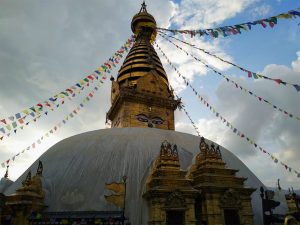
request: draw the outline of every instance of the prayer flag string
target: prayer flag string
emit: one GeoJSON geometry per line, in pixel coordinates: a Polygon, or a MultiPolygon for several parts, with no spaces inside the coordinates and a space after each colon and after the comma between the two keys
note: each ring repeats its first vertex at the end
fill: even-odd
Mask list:
{"type": "Polygon", "coordinates": [[[185,53],[186,55],[190,56],[202,64],[207,68],[211,69],[214,73],[220,76],[226,80],[228,82],[229,82],[236,87],[235,88],[245,92],[246,93],[253,97],[260,102],[265,103],[269,105],[275,110],[279,111],[282,114],[289,117],[289,118],[293,118],[299,121],[300,121],[300,116],[295,115],[291,113],[286,110],[281,108],[262,97],[257,95],[257,94],[252,91],[249,90],[239,84],[231,79],[227,76],[216,70],[212,67],[207,64],[198,58],[193,55],[194,54],[189,53],[181,47],[176,44],[166,37],[164,36],[162,36],[163,38],[172,44],[178,49],[179,49],[185,53]]]}
{"type": "Polygon", "coordinates": [[[271,158],[274,163],[280,163],[287,171],[292,172],[299,178],[300,178],[300,173],[294,169],[283,162],[281,161],[273,155],[263,148],[256,143],[253,139],[248,137],[245,133],[241,131],[234,126],[211,105],[203,96],[201,96],[191,84],[187,78],[181,74],[178,70],[172,63],[157,43],[155,43],[156,46],[162,54],[167,61],[169,65],[173,68],[178,76],[183,79],[186,86],[192,89],[193,93],[197,96],[201,103],[205,105],[208,109],[228,127],[232,130],[232,132],[238,136],[243,139],[246,139],[248,143],[249,144],[255,147],[255,149],[259,149],[262,153],[266,154],[271,158]]]}
{"type": "Polygon", "coordinates": [[[193,37],[197,35],[202,36],[209,36],[214,38],[223,37],[228,37],[226,36],[241,34],[243,30],[244,31],[250,31],[252,28],[252,26],[260,25],[264,28],[268,27],[268,25],[272,28],[276,25],[279,19],[295,19],[300,16],[300,7],[296,9],[288,11],[289,12],[284,13],[264,19],[262,19],[250,22],[243,23],[235,25],[219,27],[215,28],[204,29],[194,30],[180,30],[172,29],[160,28],[156,28],[157,30],[161,30],[171,32],[174,34],[180,33],[181,34],[187,34],[193,37]]]}
{"type": "Polygon", "coordinates": [[[27,151],[36,149],[46,138],[48,138],[56,132],[64,125],[70,120],[74,118],[77,115],[79,115],[79,113],[84,106],[94,97],[96,91],[98,91],[101,86],[104,82],[103,81],[103,76],[102,79],[98,76],[96,74],[95,78],[99,81],[99,84],[93,88],[93,90],[89,92],[82,102],[73,110],[65,116],[63,120],[62,120],[54,126],[47,132],[27,147],[22,150],[9,159],[8,159],[1,163],[2,168],[4,168],[12,162],[18,157],[27,151]]]}
{"type": "Polygon", "coordinates": [[[277,84],[282,84],[284,87],[291,86],[298,92],[300,92],[300,85],[298,84],[288,82],[281,80],[283,79],[275,78],[271,78],[258,73],[253,72],[242,67],[224,59],[214,54],[209,52],[206,50],[202,48],[196,47],[196,46],[192,44],[182,40],[173,36],[168,35],[163,32],[159,31],[159,35],[163,37],[166,36],[170,38],[174,39],[180,42],[190,46],[205,53],[206,54],[218,59],[219,60],[223,62],[231,65],[237,68],[246,73],[248,78],[259,79],[263,79],[272,81],[276,83],[277,84]]]}
{"type": "MultiPolygon", "coordinates": [[[[185,108],[185,106],[181,101],[180,107],[179,105],[179,110],[183,110],[186,115],[190,121],[198,136],[201,137],[199,130],[195,123],[191,117],[188,112],[185,108]]],[[[174,94],[177,99],[182,99],[180,98],[179,98],[177,94],[175,92],[174,94]]],[[[170,84],[170,86],[172,89],[173,90],[174,90],[171,86],[170,84]]]]}
{"type": "Polygon", "coordinates": [[[5,137],[9,137],[12,133],[17,133],[17,129],[24,129],[25,126],[29,125],[30,121],[35,121],[43,115],[48,115],[49,111],[53,111],[61,105],[65,103],[65,100],[71,100],[71,97],[75,97],[77,93],[80,94],[83,89],[95,80],[95,76],[105,76],[106,73],[111,73],[112,69],[118,64],[125,53],[127,53],[132,46],[134,42],[134,38],[132,35],[121,48],[110,58],[91,74],[80,80],[79,82],[56,95],[41,103],[36,104],[36,105],[23,110],[5,119],[0,119],[0,141],[2,141],[5,137]]]}

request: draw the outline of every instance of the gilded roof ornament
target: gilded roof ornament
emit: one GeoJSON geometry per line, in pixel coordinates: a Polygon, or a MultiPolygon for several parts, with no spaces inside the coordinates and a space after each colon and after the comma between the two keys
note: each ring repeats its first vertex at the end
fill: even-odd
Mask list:
{"type": "Polygon", "coordinates": [[[209,146],[205,141],[205,140],[202,136],[199,144],[200,152],[197,156],[197,161],[199,161],[207,159],[222,159],[221,151],[220,150],[219,146],[215,147],[214,143],[213,142],[209,148],[209,146]]]}
{"type": "Polygon", "coordinates": [[[41,161],[40,160],[38,166],[37,170],[36,175],[42,176],[43,170],[43,165],[41,161]]]}
{"type": "Polygon", "coordinates": [[[23,186],[29,186],[31,183],[31,171],[29,171],[25,179],[22,183],[23,186]]]}
{"type": "Polygon", "coordinates": [[[9,165],[7,165],[6,171],[4,177],[5,178],[7,179],[8,177],[8,171],[9,165]]]}
{"type": "Polygon", "coordinates": [[[147,12],[147,8],[146,10],[147,5],[145,4],[145,0],[144,0],[142,4],[142,6],[140,10],[140,14],[142,12],[147,12]]]}
{"type": "Polygon", "coordinates": [[[161,147],[160,154],[161,158],[173,158],[178,160],[178,152],[176,143],[172,148],[172,145],[170,143],[165,140],[161,145],[161,147]]]}

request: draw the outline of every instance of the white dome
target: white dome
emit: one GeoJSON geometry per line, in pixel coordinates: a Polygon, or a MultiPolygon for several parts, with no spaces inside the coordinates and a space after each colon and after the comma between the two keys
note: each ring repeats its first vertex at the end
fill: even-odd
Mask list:
{"type": "MultiPolygon", "coordinates": [[[[200,138],[193,135],[172,131],[150,128],[111,128],[113,129],[98,130],[85,133],[68,138],[58,143],[52,147],[46,152],[13,184],[8,187],[5,192],[6,195],[14,193],[16,189],[20,187],[30,169],[34,174],[38,165],[38,160],[42,160],[44,169],[43,174],[43,187],[46,193],[45,200],[47,207],[47,211],[87,211],[118,210],[106,201],[103,196],[111,193],[103,188],[105,183],[121,181],[123,174],[128,177],[127,186],[126,213],[133,225],[143,224],[147,224],[148,212],[146,201],[141,197],[144,184],[149,172],[149,168],[154,158],[158,155],[162,141],[166,140],[172,144],[178,145],[179,156],[182,169],[186,169],[191,165],[193,157],[199,152],[199,146],[200,138]]],[[[224,148],[220,148],[222,153],[223,159],[227,164],[228,168],[239,169],[238,175],[249,179],[244,183],[250,187],[257,188],[257,191],[252,194],[252,204],[255,217],[255,224],[262,224],[262,217],[261,200],[259,194],[259,189],[263,184],[236,156],[224,148]]]]}
{"type": "Polygon", "coordinates": [[[0,184],[0,193],[6,192],[4,191],[14,182],[9,179],[4,177],[2,179],[1,177],[0,184]]]}

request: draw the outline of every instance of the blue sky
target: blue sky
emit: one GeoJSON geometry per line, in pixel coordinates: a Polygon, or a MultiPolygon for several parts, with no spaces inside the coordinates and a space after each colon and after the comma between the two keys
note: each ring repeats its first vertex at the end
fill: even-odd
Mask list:
{"type": "MultiPolygon", "coordinates": [[[[27,2],[5,0],[0,2],[0,80],[0,118],[6,117],[47,98],[72,85],[96,68],[113,54],[131,33],[130,26],[131,17],[139,10],[140,6],[135,0],[117,1],[101,1],[91,0],[88,5],[84,0],[68,1],[38,1],[31,0],[27,2]]],[[[300,170],[298,164],[300,157],[299,148],[300,122],[287,118],[275,112],[267,105],[261,103],[237,90],[175,49],[158,37],[158,43],[183,74],[189,77],[199,92],[208,97],[210,103],[233,124],[275,155],[294,168],[300,170]]],[[[252,31],[233,36],[213,40],[209,37],[203,38],[183,38],[254,72],[260,72],[271,77],[278,77],[291,82],[300,83],[300,18],[293,20],[279,20],[274,29],[268,28],[254,27],[252,31]]],[[[193,0],[171,1],[150,0],[146,2],[150,13],[154,15],[159,26],[183,29],[187,26],[195,29],[216,27],[241,23],[268,17],[300,7],[299,1],[232,0],[227,2],[223,0],[193,0]]],[[[265,155],[255,151],[244,140],[240,140],[206,109],[201,104],[168,67],[164,64],[171,83],[183,98],[189,112],[204,136],[219,143],[233,152],[262,180],[268,185],[273,185],[279,177],[286,187],[293,186],[299,188],[299,179],[285,171],[281,166],[274,163],[265,155]]],[[[108,81],[100,90],[93,101],[85,107],[79,116],[67,125],[62,127],[55,135],[43,142],[36,151],[29,151],[21,155],[11,164],[10,179],[15,179],[46,150],[58,141],[73,135],[91,130],[105,128],[104,119],[110,105],[110,82],[108,81]]],[[[248,78],[239,71],[217,61],[215,65],[221,71],[249,89],[300,116],[299,94],[291,88],[285,88],[266,81],[254,81],[248,78]]],[[[83,98],[79,97],[20,132],[0,143],[0,162],[10,158],[25,148],[50,129],[83,98]]],[[[194,130],[182,112],[176,112],[176,130],[195,134],[194,130]]],[[[211,59],[199,54],[205,60],[211,59]]],[[[0,173],[6,171],[1,168],[0,173]]]]}

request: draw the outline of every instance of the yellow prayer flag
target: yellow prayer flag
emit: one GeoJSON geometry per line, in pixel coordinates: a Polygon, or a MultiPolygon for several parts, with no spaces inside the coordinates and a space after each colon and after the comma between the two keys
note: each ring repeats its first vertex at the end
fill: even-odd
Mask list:
{"type": "Polygon", "coordinates": [[[284,19],[288,19],[293,18],[293,16],[289,14],[281,14],[277,16],[277,18],[284,19]]]}
{"type": "Polygon", "coordinates": [[[21,111],[27,115],[29,115],[29,111],[26,109],[25,109],[21,111]]]}
{"type": "Polygon", "coordinates": [[[112,182],[114,183],[106,184],[105,183],[105,187],[106,189],[114,191],[116,193],[121,194],[125,193],[125,185],[124,183],[120,183],[112,182]]]}
{"type": "Polygon", "coordinates": [[[124,195],[122,194],[118,195],[116,195],[104,196],[107,201],[121,208],[124,206],[124,195]]]}

